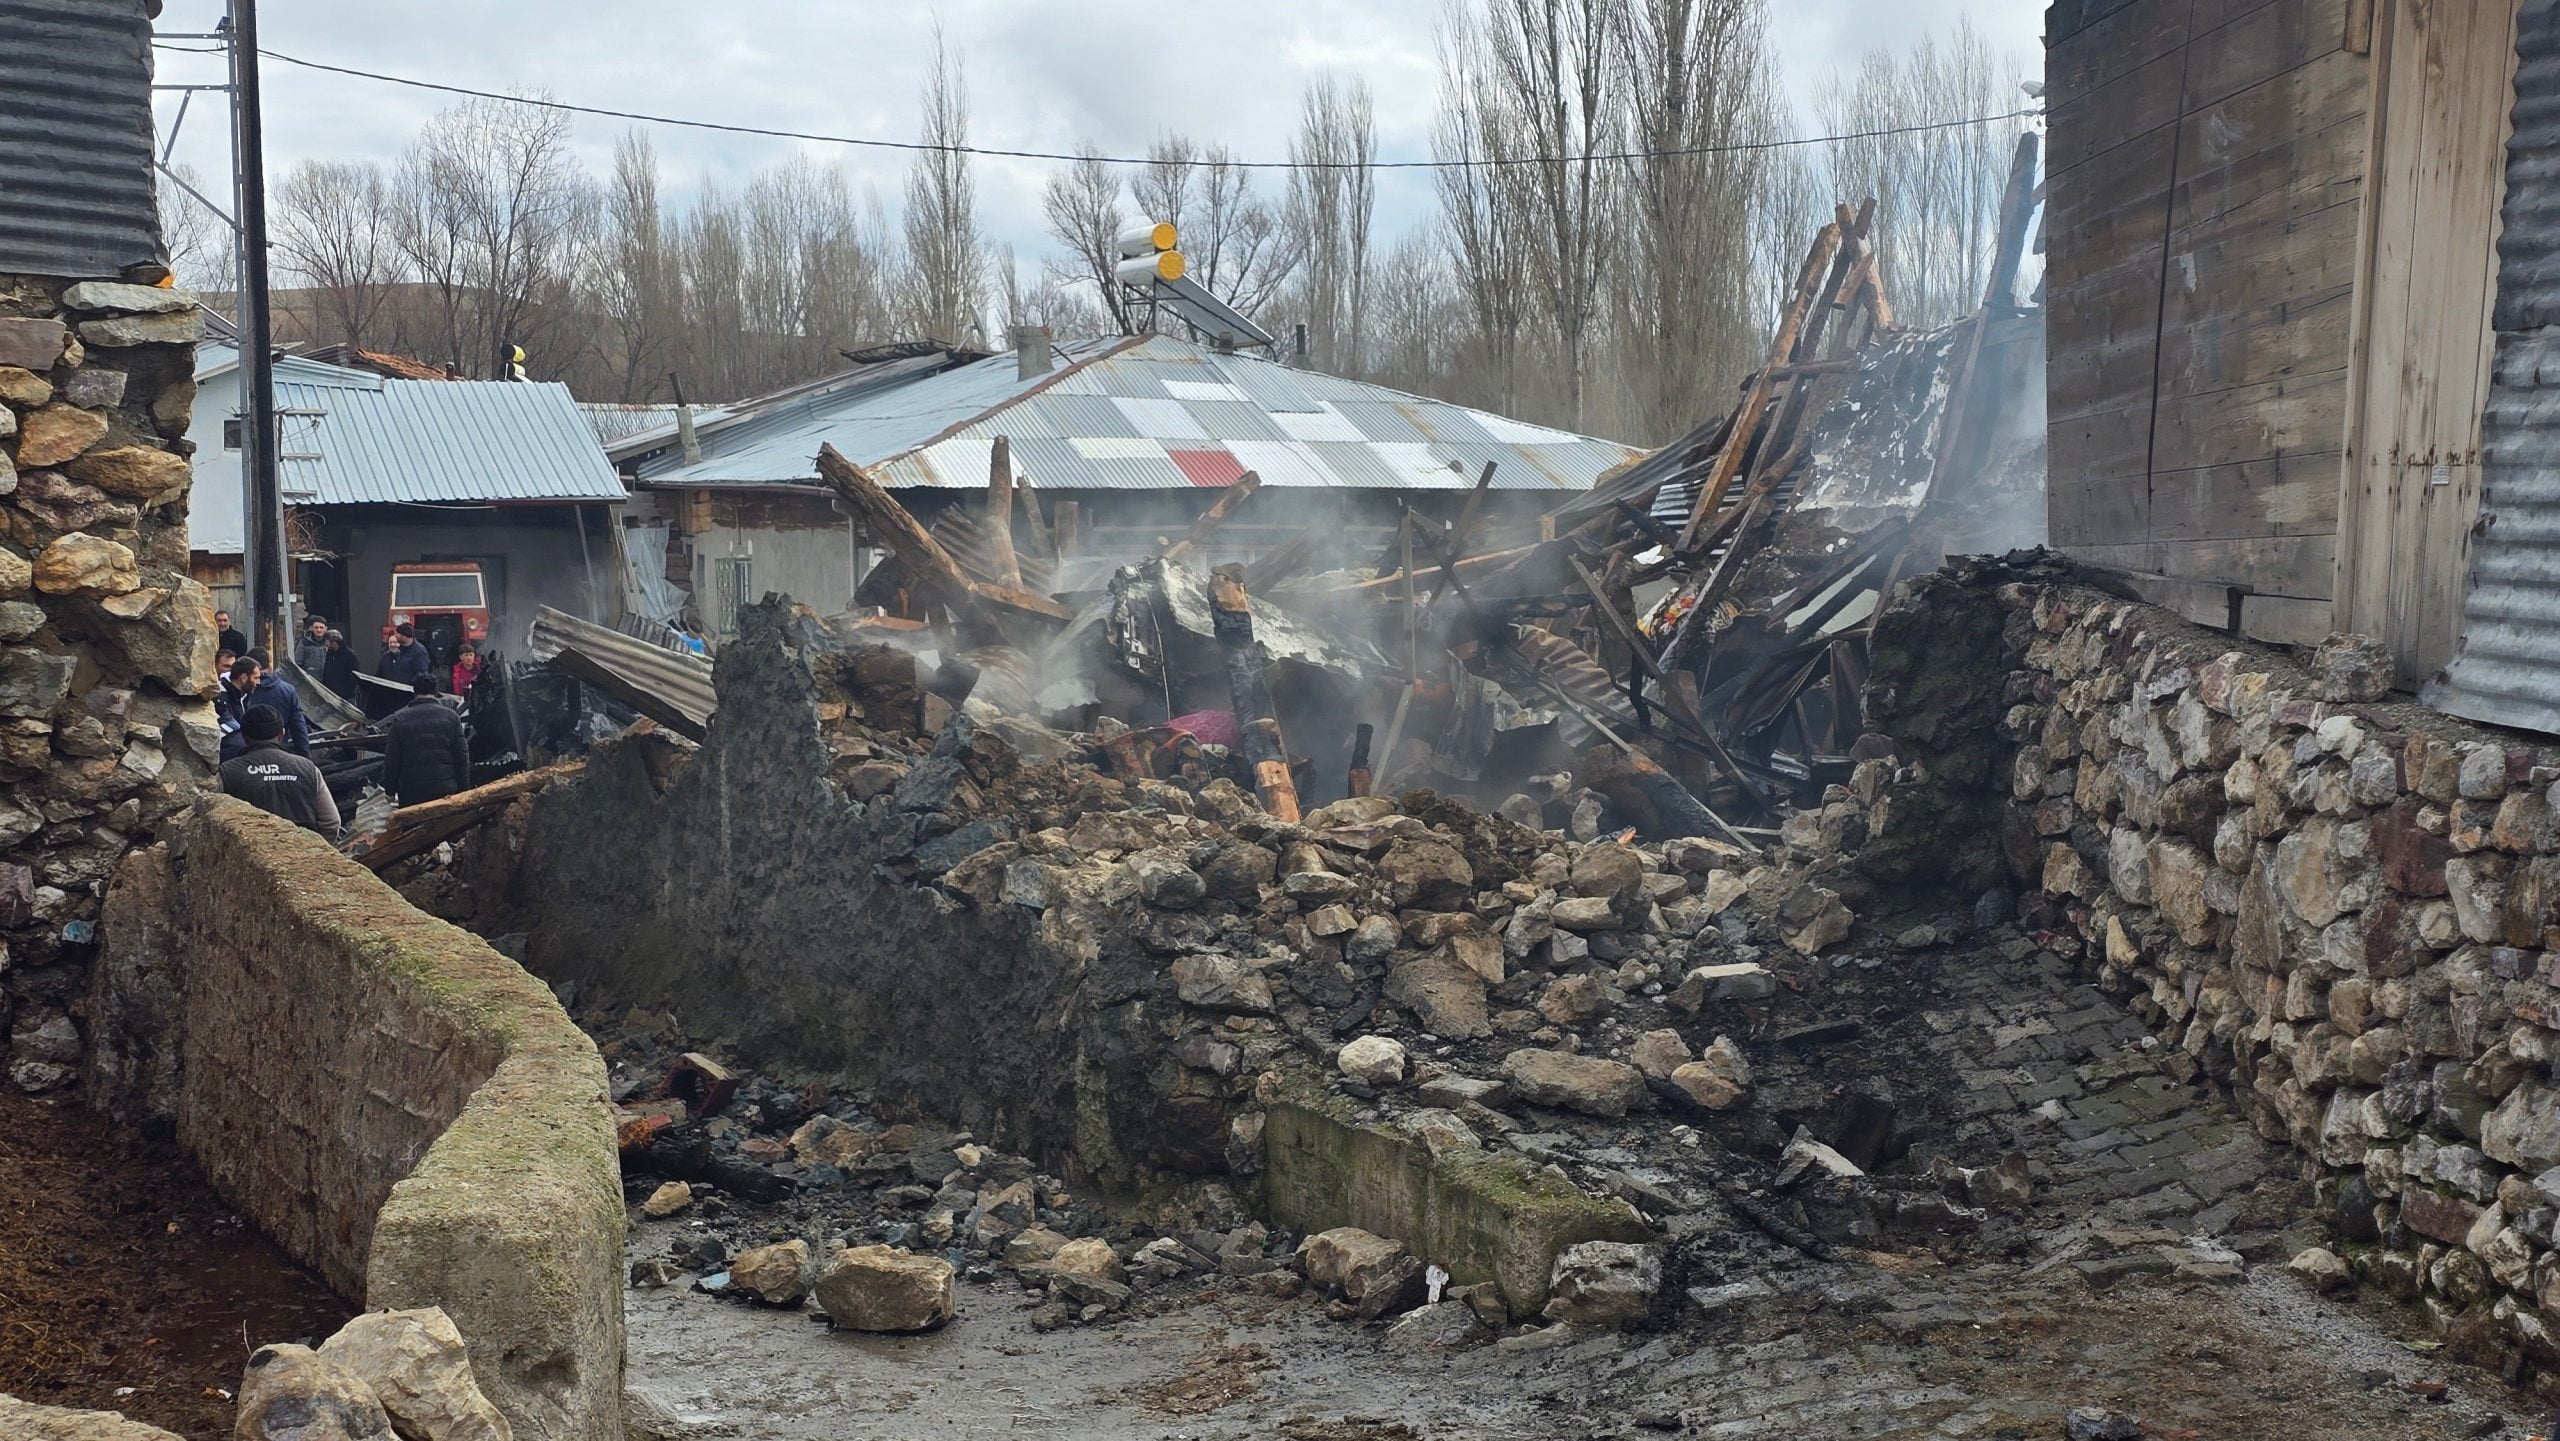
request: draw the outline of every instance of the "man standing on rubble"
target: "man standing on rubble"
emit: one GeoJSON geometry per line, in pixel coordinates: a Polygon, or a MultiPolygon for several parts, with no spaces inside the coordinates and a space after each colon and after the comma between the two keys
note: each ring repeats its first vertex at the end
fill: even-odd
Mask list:
{"type": "Polygon", "coordinates": [[[335,841],[341,825],[340,813],[323,774],[312,760],[284,749],[285,720],[272,706],[257,704],[247,707],[241,727],[247,743],[241,754],[224,762],[218,770],[222,791],[335,841]]]}
{"type": "Polygon", "coordinates": [[[418,678],[413,699],[385,721],[384,782],[402,807],[451,795],[468,787],[470,771],[468,747],[459,715],[438,699],[439,685],[431,673],[418,678]]]}
{"type": "Polygon", "coordinates": [[[411,625],[403,624],[394,629],[382,654],[378,674],[384,678],[417,687],[419,682],[432,673],[432,662],[424,645],[416,640],[411,625]]]}

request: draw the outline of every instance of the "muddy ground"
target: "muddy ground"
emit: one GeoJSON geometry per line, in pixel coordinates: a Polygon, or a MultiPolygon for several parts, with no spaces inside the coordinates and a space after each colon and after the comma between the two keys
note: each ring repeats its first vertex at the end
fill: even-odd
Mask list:
{"type": "Polygon", "coordinates": [[[146,1143],[79,1109],[0,1091],[0,1391],[46,1405],[115,1410],[197,1441],[219,1441],[232,1435],[232,1400],[246,1357],[256,1344],[328,1336],[354,1311],[225,1206],[173,1147],[146,1143]]]}

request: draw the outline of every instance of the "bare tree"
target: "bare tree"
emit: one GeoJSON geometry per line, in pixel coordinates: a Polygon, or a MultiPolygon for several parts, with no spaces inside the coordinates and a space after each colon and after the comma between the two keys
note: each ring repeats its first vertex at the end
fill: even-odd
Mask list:
{"type": "Polygon", "coordinates": [[[184,187],[211,195],[198,171],[184,161],[171,165],[174,179],[164,177],[156,192],[163,240],[171,269],[180,284],[199,292],[231,292],[237,288],[238,250],[236,235],[226,219],[184,187]]]}
{"type": "Polygon", "coordinates": [[[1460,344],[1467,354],[1457,373],[1473,378],[1464,390],[1466,398],[1509,415],[1520,412],[1519,365],[1522,330],[1527,317],[1530,207],[1520,171],[1503,163],[1530,153],[1524,116],[1484,81],[1492,72],[1482,29],[1462,10],[1452,8],[1441,36],[1441,69],[1455,81],[1445,89],[1434,137],[1435,156],[1445,164],[1436,175],[1457,295],[1467,324],[1460,344]]]}
{"type": "Polygon", "coordinates": [[[1484,86],[1509,113],[1509,123],[1528,140],[1530,162],[1505,166],[1502,181],[1521,185],[1534,222],[1523,230],[1534,239],[1529,274],[1537,284],[1554,341],[1562,386],[1561,417],[1568,426],[1581,427],[1600,277],[1608,249],[1615,188],[1606,155],[1619,149],[1625,133],[1620,58],[1624,0],[1489,0],[1481,46],[1469,52],[1486,60],[1484,73],[1450,75],[1453,86],[1484,86]]]}
{"type": "MultiPolygon", "coordinates": [[[[1068,254],[1057,275],[1061,281],[1081,281],[1092,285],[1113,333],[1132,334],[1132,325],[1114,273],[1119,259],[1117,238],[1127,221],[1121,207],[1122,184],[1116,172],[1088,145],[1073,164],[1052,174],[1043,193],[1043,211],[1049,234],[1068,254]]],[[[1149,219],[1171,219],[1163,215],[1149,215],[1149,219]]]]}
{"type": "Polygon", "coordinates": [[[1349,377],[1361,374],[1364,358],[1371,229],[1375,205],[1373,164],[1376,152],[1375,110],[1366,83],[1356,78],[1346,82],[1328,73],[1311,81],[1302,99],[1299,133],[1293,142],[1289,222],[1300,238],[1306,255],[1299,288],[1309,331],[1310,358],[1317,367],[1349,377]]]}
{"type": "Polygon", "coordinates": [[[1388,250],[1378,267],[1370,318],[1370,380],[1394,388],[1422,394],[1448,394],[1457,380],[1458,342],[1465,332],[1463,308],[1452,280],[1446,252],[1431,233],[1420,229],[1408,233],[1388,250]]]}
{"type": "Polygon", "coordinates": [[[1760,0],[1628,0],[1616,28],[1629,146],[1636,154],[1626,167],[1627,241],[1619,283],[1609,288],[1622,310],[1615,326],[1627,429],[1645,438],[1667,438],[1691,427],[1748,364],[1756,332],[1751,295],[1758,272],[1751,246],[1754,199],[1770,176],[1764,153],[1734,148],[1764,138],[1770,109],[1760,0]]]}
{"type": "Polygon", "coordinates": [[[2012,149],[2022,121],[1912,131],[1911,126],[1986,116],[2019,109],[2018,82],[2026,72],[2016,57],[1996,53],[1968,20],[1961,20],[1942,41],[1934,37],[1901,56],[1872,51],[1853,72],[1834,75],[1824,106],[1824,121],[1837,134],[1897,128],[1901,133],[1872,136],[1834,146],[1830,167],[1834,187],[1843,198],[1877,198],[1876,231],[1882,248],[1887,291],[1900,320],[1917,326],[1944,323],[1980,305],[2012,149]]]}
{"type": "Polygon", "coordinates": [[[949,341],[965,340],[978,325],[984,306],[985,258],[976,225],[974,179],[967,154],[968,100],[964,68],[951,55],[937,23],[934,64],[923,95],[923,142],[932,148],[920,154],[909,175],[904,222],[911,286],[907,309],[914,324],[926,335],[949,341]]]}
{"type": "Polygon", "coordinates": [[[507,346],[523,345],[546,371],[557,368],[561,356],[543,353],[540,324],[562,320],[572,246],[594,200],[593,186],[569,157],[569,119],[560,112],[484,99],[465,102],[432,118],[402,163],[394,205],[393,234],[403,254],[435,296],[448,357],[468,375],[500,375],[507,346]]]}
{"type": "Polygon", "coordinates": [[[291,171],[274,196],[274,243],[288,281],[308,290],[320,325],[333,339],[352,345],[385,343],[375,329],[401,275],[401,255],[395,239],[391,193],[380,168],[371,162],[325,162],[305,160],[291,171]]]}

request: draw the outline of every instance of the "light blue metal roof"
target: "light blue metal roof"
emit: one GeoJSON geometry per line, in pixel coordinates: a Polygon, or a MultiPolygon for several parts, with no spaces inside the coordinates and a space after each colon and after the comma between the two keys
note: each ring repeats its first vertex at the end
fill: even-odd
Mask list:
{"type": "MultiPolygon", "coordinates": [[[[286,357],[275,368],[281,487],[290,502],[309,505],[531,501],[620,501],[628,492],[599,447],[597,436],[563,384],[493,381],[409,381],[286,357]]],[[[238,358],[229,347],[206,347],[199,357],[200,377],[228,371],[238,358]]]]}
{"type": "Polygon", "coordinates": [[[1159,336],[1060,344],[1057,369],[1025,380],[1009,353],[957,366],[931,358],[880,363],[770,398],[740,404],[720,423],[698,427],[702,460],[688,466],[670,449],[640,459],[634,471],[644,485],[672,488],[817,484],[814,455],[829,443],[891,488],[981,488],[986,481],[994,436],[1008,436],[1018,480],[1048,490],[1222,487],[1241,469],[1254,470],[1269,487],[1463,489],[1486,458],[1497,461],[1495,490],[1580,490],[1642,453],[1638,449],[1159,336]]]}

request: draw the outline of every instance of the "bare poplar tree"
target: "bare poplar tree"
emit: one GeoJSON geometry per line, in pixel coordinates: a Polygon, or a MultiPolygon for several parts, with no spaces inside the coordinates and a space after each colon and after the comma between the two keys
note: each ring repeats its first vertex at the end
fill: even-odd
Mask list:
{"type": "Polygon", "coordinates": [[[1888,295],[1904,323],[1929,326],[1952,320],[1980,305],[2012,149],[2022,121],[1911,131],[1912,126],[2001,114],[2021,108],[2018,82],[2026,72],[2016,57],[1997,54],[1966,19],[1942,39],[1932,38],[1904,55],[1869,53],[1854,72],[1834,75],[1824,103],[1824,122],[1835,133],[1898,130],[1833,146],[1830,165],[1834,188],[1845,198],[1875,197],[1888,295]]]}
{"type": "Polygon", "coordinates": [[[1753,201],[1769,175],[1761,153],[1734,147],[1764,138],[1764,18],[1759,0],[1627,0],[1617,32],[1632,160],[1626,167],[1627,243],[1619,283],[1609,288],[1621,307],[1616,360],[1631,404],[1623,412],[1630,432],[1649,439],[1668,438],[1693,426],[1750,363],[1753,335],[1751,293],[1757,272],[1751,244],[1753,201]]]}
{"type": "Polygon", "coordinates": [[[1304,246],[1305,258],[1299,289],[1309,330],[1310,358],[1317,367],[1339,375],[1358,376],[1363,368],[1371,230],[1375,205],[1373,161],[1377,150],[1373,100],[1364,81],[1324,74],[1311,81],[1302,99],[1300,126],[1291,154],[1290,219],[1304,246]]]}
{"type": "Polygon", "coordinates": [[[1080,281],[1092,286],[1114,334],[1132,334],[1132,325],[1114,275],[1119,258],[1117,236],[1129,221],[1121,208],[1122,185],[1118,175],[1091,146],[1085,146],[1078,161],[1050,176],[1043,193],[1043,211],[1049,234],[1069,256],[1057,277],[1062,281],[1080,281]]]}
{"type": "Polygon", "coordinates": [[[682,320],[674,228],[661,203],[655,152],[646,137],[635,129],[617,140],[614,162],[587,260],[581,264],[580,306],[595,313],[594,357],[601,374],[587,381],[592,393],[632,402],[651,400],[667,393],[667,372],[678,356],[682,320]]]}
{"type": "Polygon", "coordinates": [[[975,187],[969,157],[958,149],[968,143],[968,100],[964,68],[951,54],[937,24],[934,65],[923,92],[923,141],[934,148],[920,154],[909,175],[904,224],[912,286],[907,308],[914,323],[925,334],[948,341],[964,341],[979,323],[984,304],[985,260],[975,220],[975,187]]]}
{"type": "Polygon", "coordinates": [[[1453,7],[1441,35],[1441,69],[1453,82],[1445,88],[1434,134],[1434,156],[1445,163],[1436,176],[1456,291],[1466,324],[1460,346],[1467,353],[1456,368],[1465,398],[1509,415],[1520,412],[1519,352],[1528,306],[1528,189],[1503,162],[1528,155],[1530,148],[1524,117],[1486,82],[1492,71],[1482,30],[1465,11],[1453,7]]]}

